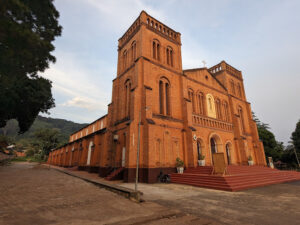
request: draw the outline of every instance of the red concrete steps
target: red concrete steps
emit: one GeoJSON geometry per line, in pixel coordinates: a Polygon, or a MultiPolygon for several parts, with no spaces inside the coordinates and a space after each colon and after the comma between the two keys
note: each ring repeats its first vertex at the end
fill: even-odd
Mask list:
{"type": "Polygon", "coordinates": [[[121,167],[115,170],[106,177],[104,178],[109,181],[113,180],[119,176],[124,170],[125,168],[123,167],[121,167]]]}
{"type": "Polygon", "coordinates": [[[263,186],[280,183],[295,181],[300,180],[300,173],[293,171],[281,171],[261,166],[228,166],[228,170],[231,175],[219,176],[215,175],[211,175],[212,167],[204,167],[190,168],[185,170],[183,174],[171,174],[171,182],[175,183],[184,184],[215,189],[229,191],[235,191],[247,189],[255,187],[263,186]]]}

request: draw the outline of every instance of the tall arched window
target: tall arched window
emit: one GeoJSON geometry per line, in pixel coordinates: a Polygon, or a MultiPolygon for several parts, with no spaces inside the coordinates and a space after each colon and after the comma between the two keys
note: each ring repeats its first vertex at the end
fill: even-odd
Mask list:
{"type": "Polygon", "coordinates": [[[188,89],[188,97],[192,104],[192,110],[194,114],[196,111],[195,102],[194,95],[194,91],[192,89],[188,89]]]}
{"type": "Polygon", "coordinates": [[[230,83],[231,87],[231,91],[234,96],[235,94],[235,85],[233,80],[231,80],[230,83]]]}
{"type": "Polygon", "coordinates": [[[136,41],[133,41],[131,46],[132,58],[132,63],[136,58],[136,41]]]}
{"type": "Polygon", "coordinates": [[[218,99],[216,99],[215,103],[216,107],[216,111],[217,119],[222,119],[221,104],[220,100],[218,99]]]}
{"type": "Polygon", "coordinates": [[[202,92],[198,92],[197,96],[198,108],[198,113],[202,115],[206,114],[205,113],[205,107],[204,100],[204,96],[202,92]]]}
{"type": "Polygon", "coordinates": [[[159,61],[160,59],[160,44],[158,40],[154,40],[152,43],[152,54],[153,58],[159,61]]]}
{"type": "Polygon", "coordinates": [[[123,55],[123,68],[125,71],[127,64],[127,50],[124,50],[123,55]]]}
{"type": "Polygon", "coordinates": [[[238,109],[238,114],[240,119],[241,129],[242,133],[245,133],[244,119],[243,112],[242,108],[239,106],[238,109]]]}
{"type": "Polygon", "coordinates": [[[174,55],[173,50],[171,47],[167,47],[166,51],[167,63],[169,65],[173,67],[173,60],[174,62],[173,55],[174,55]]]}
{"type": "Polygon", "coordinates": [[[238,88],[238,93],[239,97],[242,97],[242,91],[240,83],[239,82],[237,86],[238,88]]]}
{"type": "Polygon", "coordinates": [[[170,88],[169,83],[165,83],[165,95],[166,109],[166,114],[169,115],[170,115],[170,107],[169,94],[170,88]]]}
{"type": "Polygon", "coordinates": [[[165,78],[161,78],[159,81],[159,110],[160,114],[166,115],[170,115],[171,114],[170,97],[170,85],[169,81],[165,78]]]}
{"type": "Polygon", "coordinates": [[[131,81],[128,79],[125,83],[125,105],[124,109],[125,113],[125,117],[129,117],[130,115],[130,101],[131,85],[131,81]]]}
{"type": "Polygon", "coordinates": [[[223,103],[224,113],[224,120],[228,122],[230,121],[229,113],[228,104],[225,100],[223,103]]]}

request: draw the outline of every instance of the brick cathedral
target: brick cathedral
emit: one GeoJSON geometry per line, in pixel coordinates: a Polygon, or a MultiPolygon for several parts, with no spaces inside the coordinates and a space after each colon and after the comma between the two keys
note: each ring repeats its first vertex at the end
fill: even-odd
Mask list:
{"type": "Polygon", "coordinates": [[[118,41],[118,60],[117,77],[113,80],[112,99],[108,107],[108,113],[92,123],[71,135],[69,143],[51,152],[49,156],[48,162],[55,165],[70,167],[74,166],[91,171],[98,172],[101,177],[105,177],[111,173],[112,169],[123,168],[122,178],[127,182],[134,181],[137,162],[137,149],[140,142],[139,169],[139,180],[143,182],[155,183],[160,172],[167,173],[172,173],[176,171],[175,164],[177,156],[184,161],[185,168],[197,167],[199,157],[204,154],[207,166],[212,165],[212,153],[223,153],[227,165],[241,165],[248,164],[248,156],[252,157],[255,165],[266,165],[263,145],[258,136],[256,124],[253,120],[250,105],[247,101],[244,88],[242,72],[223,61],[210,68],[196,68],[183,70],[181,52],[181,34],[142,11],[139,16],[118,41]],[[140,133],[138,128],[140,122],[140,133]]]}

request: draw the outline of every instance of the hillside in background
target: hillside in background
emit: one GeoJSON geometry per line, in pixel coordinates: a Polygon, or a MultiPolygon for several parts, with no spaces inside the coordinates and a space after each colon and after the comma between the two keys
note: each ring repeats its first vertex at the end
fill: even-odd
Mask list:
{"type": "Polygon", "coordinates": [[[61,142],[67,142],[69,139],[69,135],[77,130],[78,130],[87,125],[88,124],[84,124],[74,123],[74,122],[62,119],[57,119],[48,117],[38,116],[29,130],[23,134],[19,135],[18,134],[19,129],[18,126],[18,122],[15,120],[10,120],[5,127],[0,129],[0,135],[8,136],[9,137],[13,139],[17,142],[23,139],[31,139],[36,131],[42,129],[42,128],[57,129],[60,131],[60,138],[61,142]]]}

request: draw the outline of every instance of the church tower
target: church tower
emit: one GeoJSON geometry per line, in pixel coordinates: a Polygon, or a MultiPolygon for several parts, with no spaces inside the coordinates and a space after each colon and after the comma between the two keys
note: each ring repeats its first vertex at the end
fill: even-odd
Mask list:
{"type": "Polygon", "coordinates": [[[141,171],[150,174],[142,177],[152,176],[152,169],[159,167],[169,168],[173,167],[177,156],[182,158],[179,148],[181,148],[182,138],[181,132],[183,119],[182,112],[182,102],[177,100],[182,98],[182,93],[175,90],[181,90],[182,84],[181,34],[175,31],[149,15],[143,10],[140,15],[118,41],[118,63],[117,76],[113,81],[113,89],[112,100],[108,111],[111,136],[108,142],[113,141],[109,158],[112,167],[119,167],[115,163],[120,161],[119,157],[123,157],[122,162],[128,169],[125,175],[130,181],[133,178],[136,166],[136,157],[138,138],[138,124],[141,120],[140,139],[140,165],[141,171]],[[118,137],[118,141],[114,144],[114,137],[118,137]],[[176,154],[170,153],[176,149],[176,154]]]}

